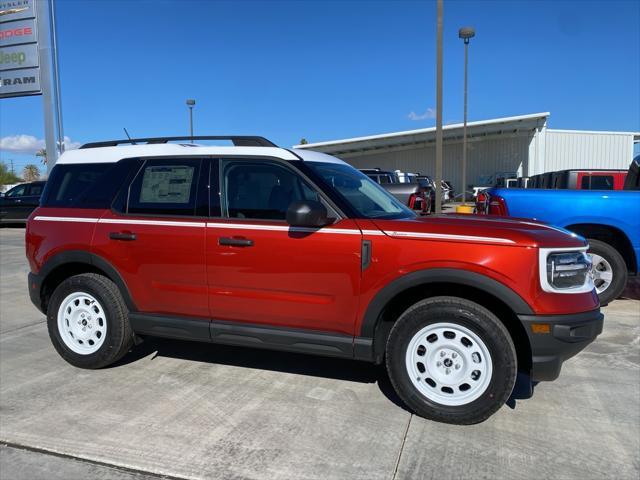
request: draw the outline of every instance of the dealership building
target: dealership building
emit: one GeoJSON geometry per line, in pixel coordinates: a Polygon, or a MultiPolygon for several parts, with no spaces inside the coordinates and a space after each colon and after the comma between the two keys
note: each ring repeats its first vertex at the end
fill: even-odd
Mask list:
{"type": "MultiPolygon", "coordinates": [[[[625,132],[564,130],[551,129],[547,127],[549,112],[471,122],[467,124],[468,151],[467,156],[467,183],[471,185],[486,185],[492,182],[496,175],[505,172],[515,172],[519,176],[529,177],[541,173],[566,169],[627,169],[633,156],[634,144],[640,142],[640,133],[625,132]]],[[[379,168],[385,170],[399,170],[433,176],[435,172],[435,127],[421,129],[300,145],[294,147],[327,153],[343,159],[357,168],[379,168]]],[[[443,178],[452,182],[455,190],[460,192],[462,153],[463,124],[452,124],[443,127],[443,178]]]]}

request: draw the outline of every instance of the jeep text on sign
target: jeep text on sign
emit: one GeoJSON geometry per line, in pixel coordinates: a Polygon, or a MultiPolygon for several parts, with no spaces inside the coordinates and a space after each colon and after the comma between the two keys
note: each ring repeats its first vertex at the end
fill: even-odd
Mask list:
{"type": "Polygon", "coordinates": [[[36,42],[36,28],[34,19],[29,19],[6,23],[0,23],[0,47],[28,43],[36,42]]]}
{"type": "Polygon", "coordinates": [[[20,68],[38,67],[38,53],[36,44],[29,44],[27,45],[22,45],[0,48],[0,71],[3,71],[20,68]]]}

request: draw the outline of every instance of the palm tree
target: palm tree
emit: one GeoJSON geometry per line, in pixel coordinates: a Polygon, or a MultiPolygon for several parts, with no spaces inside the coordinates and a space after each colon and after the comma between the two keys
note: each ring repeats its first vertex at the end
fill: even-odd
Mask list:
{"type": "Polygon", "coordinates": [[[29,164],[24,167],[23,172],[23,179],[27,182],[35,181],[39,179],[40,175],[40,172],[38,166],[34,164],[29,164]]]}
{"type": "Polygon", "coordinates": [[[47,153],[45,148],[41,148],[43,149],[39,149],[35,154],[36,157],[40,157],[42,163],[46,165],[47,163],[47,153]]]}

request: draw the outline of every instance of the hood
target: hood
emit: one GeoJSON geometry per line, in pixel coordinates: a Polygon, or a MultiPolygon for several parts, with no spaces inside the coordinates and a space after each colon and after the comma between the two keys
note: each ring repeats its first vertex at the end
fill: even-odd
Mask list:
{"type": "Polygon", "coordinates": [[[578,248],[586,246],[587,242],[581,237],[569,231],[528,219],[521,219],[485,216],[463,215],[435,215],[401,220],[373,220],[376,226],[389,236],[396,238],[405,238],[452,242],[497,244],[509,246],[555,248],[578,248]]]}

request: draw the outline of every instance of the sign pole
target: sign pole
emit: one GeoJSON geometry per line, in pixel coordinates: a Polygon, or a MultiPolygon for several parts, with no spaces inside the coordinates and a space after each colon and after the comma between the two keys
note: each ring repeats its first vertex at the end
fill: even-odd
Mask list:
{"type": "Polygon", "coordinates": [[[38,18],[38,49],[40,70],[41,88],[43,99],[43,105],[44,125],[47,165],[47,172],[51,171],[58,157],[58,151],[56,143],[56,124],[54,116],[54,92],[52,87],[51,74],[52,70],[51,61],[51,43],[49,5],[49,1],[44,1],[40,0],[35,2],[37,18],[38,18]]]}
{"type": "Polygon", "coordinates": [[[55,9],[55,0],[49,0],[50,10],[50,24],[52,44],[53,74],[52,79],[53,79],[55,94],[55,110],[58,141],[58,150],[61,155],[65,150],[62,114],[62,105],[59,72],[59,66],[57,42],[57,35],[55,9]]]}

